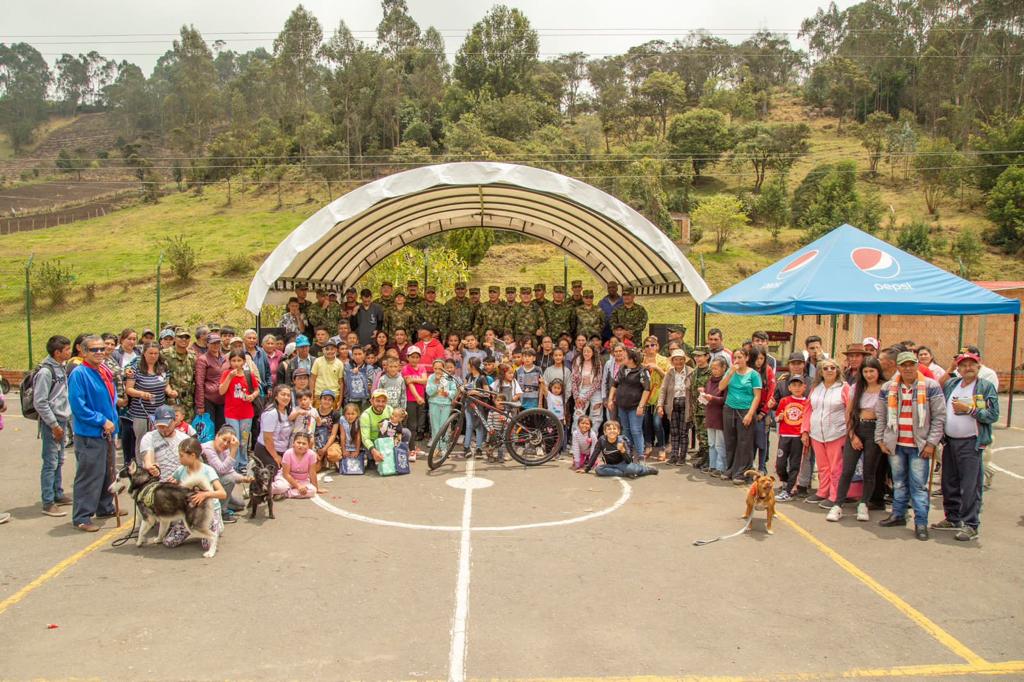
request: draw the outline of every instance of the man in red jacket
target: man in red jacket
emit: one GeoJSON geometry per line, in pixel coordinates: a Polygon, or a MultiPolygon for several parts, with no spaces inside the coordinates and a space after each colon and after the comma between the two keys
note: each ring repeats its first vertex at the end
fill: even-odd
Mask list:
{"type": "Polygon", "coordinates": [[[196,357],[195,393],[195,410],[197,415],[209,413],[214,423],[215,430],[219,430],[225,423],[224,408],[224,396],[220,395],[219,386],[225,363],[221,348],[221,339],[219,334],[212,332],[207,336],[207,352],[196,357]]]}

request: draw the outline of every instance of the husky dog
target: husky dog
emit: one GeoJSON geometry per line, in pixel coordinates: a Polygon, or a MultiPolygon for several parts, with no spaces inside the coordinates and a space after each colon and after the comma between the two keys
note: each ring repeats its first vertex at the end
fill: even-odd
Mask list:
{"type": "Polygon", "coordinates": [[[271,487],[276,471],[271,467],[266,465],[254,456],[250,461],[252,466],[251,475],[253,479],[250,484],[248,505],[250,510],[250,518],[255,518],[259,505],[266,502],[269,519],[275,519],[273,508],[273,496],[271,492],[271,487]]]}
{"type": "Polygon", "coordinates": [[[133,460],[126,469],[121,469],[117,477],[110,487],[110,492],[115,496],[127,490],[133,498],[142,517],[142,521],[137,540],[137,546],[143,546],[147,534],[155,525],[159,524],[158,536],[149,539],[148,544],[156,544],[163,541],[172,523],[182,521],[192,537],[208,540],[209,548],[202,556],[211,558],[216,554],[218,535],[210,530],[214,512],[212,504],[209,500],[198,506],[191,505],[189,498],[195,491],[212,491],[209,481],[201,475],[190,476],[181,484],[160,482],[159,477],[151,474],[147,469],[139,467],[133,460]]]}

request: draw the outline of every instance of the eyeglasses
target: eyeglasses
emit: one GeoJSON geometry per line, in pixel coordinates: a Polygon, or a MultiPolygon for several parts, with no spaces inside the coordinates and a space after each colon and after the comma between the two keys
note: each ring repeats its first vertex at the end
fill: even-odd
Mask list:
{"type": "Polygon", "coordinates": [[[645,344],[645,347],[658,347],[658,344],[656,343],[649,343],[645,344]]]}
{"type": "Polygon", "coordinates": [[[176,336],[176,338],[183,339],[188,339],[192,337],[188,334],[181,334],[176,336]]]}
{"type": "Polygon", "coordinates": [[[105,351],[107,347],[103,346],[99,346],[95,347],[89,347],[85,350],[90,353],[101,353],[105,351]]]}
{"type": "Polygon", "coordinates": [[[838,371],[838,367],[830,366],[826,367],[822,367],[822,371],[838,371]]]}

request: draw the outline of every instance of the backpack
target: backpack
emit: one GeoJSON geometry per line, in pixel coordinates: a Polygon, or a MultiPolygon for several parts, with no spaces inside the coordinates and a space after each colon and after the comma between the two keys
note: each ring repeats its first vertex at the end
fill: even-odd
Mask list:
{"type": "MultiPolygon", "coordinates": [[[[22,380],[19,388],[22,416],[28,419],[38,421],[39,415],[34,405],[34,379],[43,368],[44,366],[41,362],[37,367],[25,375],[22,380]]],[[[55,381],[56,376],[52,368],[47,366],[47,370],[51,373],[51,379],[55,381]]],[[[51,394],[48,398],[52,397],[53,386],[51,386],[51,394]]]]}
{"type": "Polygon", "coordinates": [[[254,384],[253,379],[253,375],[249,367],[247,365],[243,370],[244,377],[248,386],[252,392],[258,392],[259,394],[252,402],[254,414],[259,415],[263,412],[266,402],[265,398],[262,394],[262,389],[258,383],[254,384]]]}

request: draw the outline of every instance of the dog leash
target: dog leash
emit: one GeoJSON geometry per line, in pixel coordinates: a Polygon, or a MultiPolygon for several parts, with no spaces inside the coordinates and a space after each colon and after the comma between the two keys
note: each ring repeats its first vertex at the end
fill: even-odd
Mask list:
{"type": "Polygon", "coordinates": [[[753,514],[747,520],[745,525],[738,531],[729,535],[718,536],[712,539],[700,540],[702,539],[695,540],[692,544],[695,546],[703,546],[722,540],[731,538],[739,535],[747,531],[750,527],[753,519],[753,514]]]}

